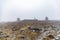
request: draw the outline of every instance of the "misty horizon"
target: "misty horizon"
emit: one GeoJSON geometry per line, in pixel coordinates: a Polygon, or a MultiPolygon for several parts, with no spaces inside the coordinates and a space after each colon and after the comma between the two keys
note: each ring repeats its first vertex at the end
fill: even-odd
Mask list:
{"type": "Polygon", "coordinates": [[[39,20],[44,20],[46,16],[50,19],[48,20],[60,20],[60,0],[0,0],[0,21],[14,21],[18,18],[22,19],[20,20],[29,19],[34,19],[35,18],[39,20]]]}

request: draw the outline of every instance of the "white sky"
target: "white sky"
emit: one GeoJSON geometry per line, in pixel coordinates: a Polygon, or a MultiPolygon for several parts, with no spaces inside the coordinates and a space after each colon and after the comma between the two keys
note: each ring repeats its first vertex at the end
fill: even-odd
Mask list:
{"type": "Polygon", "coordinates": [[[15,21],[16,19],[16,18],[20,17],[18,18],[25,19],[31,19],[36,18],[40,20],[45,18],[45,16],[48,16],[50,20],[60,20],[60,0],[1,0],[0,3],[1,6],[0,7],[1,11],[0,12],[1,12],[0,19],[1,17],[0,21],[15,21]]]}

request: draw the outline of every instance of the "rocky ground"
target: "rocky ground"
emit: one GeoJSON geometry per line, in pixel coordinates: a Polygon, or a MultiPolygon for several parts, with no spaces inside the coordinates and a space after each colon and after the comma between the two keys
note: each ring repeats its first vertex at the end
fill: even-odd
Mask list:
{"type": "Polygon", "coordinates": [[[41,24],[37,23],[39,24],[35,23],[29,23],[26,25],[27,24],[23,25],[21,23],[21,25],[18,23],[7,23],[4,25],[2,24],[1,26],[3,25],[3,27],[1,27],[0,28],[0,40],[60,40],[60,32],[59,28],[58,28],[54,25],[50,24],[46,23],[48,24],[41,24]]]}

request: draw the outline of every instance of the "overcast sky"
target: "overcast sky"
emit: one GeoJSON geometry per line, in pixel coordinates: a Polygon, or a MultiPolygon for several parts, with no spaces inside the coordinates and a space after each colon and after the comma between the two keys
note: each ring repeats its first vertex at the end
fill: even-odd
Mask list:
{"type": "Polygon", "coordinates": [[[22,19],[20,20],[25,19],[32,19],[37,18],[35,19],[43,20],[46,16],[49,17],[50,20],[60,20],[60,0],[0,0],[0,21],[15,21],[17,17],[18,19],[18,17],[22,19]]]}

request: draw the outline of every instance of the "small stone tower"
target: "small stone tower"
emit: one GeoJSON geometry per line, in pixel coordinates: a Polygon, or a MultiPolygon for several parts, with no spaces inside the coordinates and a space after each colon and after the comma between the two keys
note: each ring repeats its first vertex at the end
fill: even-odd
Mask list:
{"type": "Polygon", "coordinates": [[[20,18],[17,18],[17,22],[20,22],[20,18]]]}
{"type": "Polygon", "coordinates": [[[45,20],[48,21],[48,17],[45,17],[45,20]]]}

